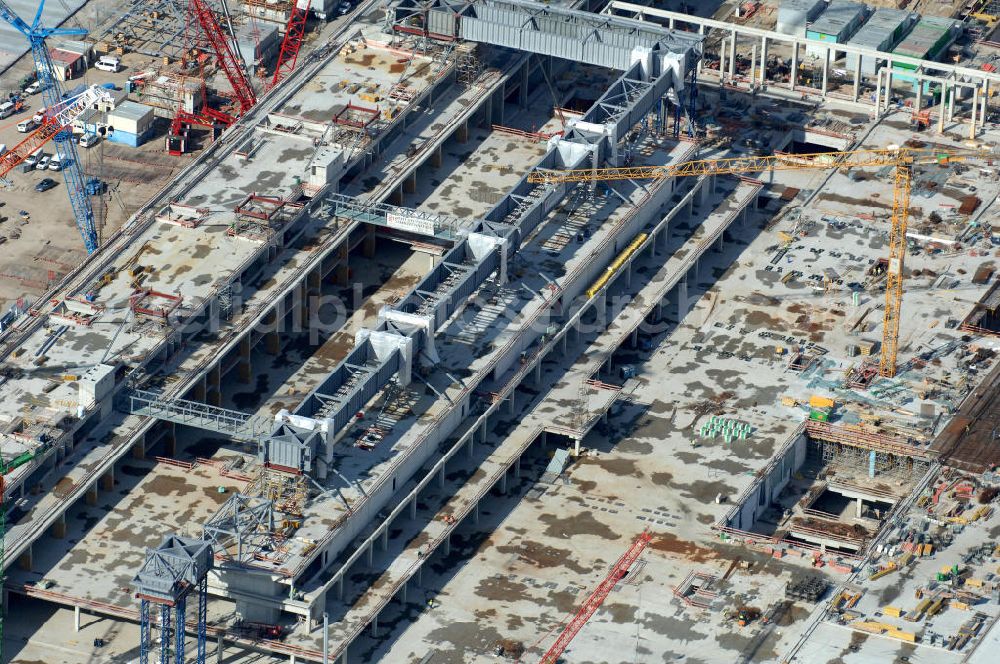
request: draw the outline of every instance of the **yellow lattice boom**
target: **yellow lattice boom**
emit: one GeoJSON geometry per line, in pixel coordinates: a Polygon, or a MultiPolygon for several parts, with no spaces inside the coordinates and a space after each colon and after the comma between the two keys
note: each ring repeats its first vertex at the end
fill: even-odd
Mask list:
{"type": "Polygon", "coordinates": [[[896,374],[899,330],[903,287],[903,277],[910,192],[913,166],[919,164],[946,164],[971,158],[989,158],[992,153],[979,149],[934,150],[891,146],[886,148],[803,154],[787,154],[687,161],[675,164],[644,166],[558,170],[537,169],[528,174],[528,182],[546,184],[649,179],[728,174],[739,175],[773,171],[894,166],[895,170],[883,328],[883,341],[879,371],[882,376],[891,377],[896,374]]]}

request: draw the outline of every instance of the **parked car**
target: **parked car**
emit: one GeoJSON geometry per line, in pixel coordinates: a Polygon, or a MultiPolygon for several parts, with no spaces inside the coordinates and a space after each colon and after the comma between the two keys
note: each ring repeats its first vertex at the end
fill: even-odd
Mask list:
{"type": "Polygon", "coordinates": [[[10,102],[5,102],[0,105],[0,120],[8,117],[16,112],[16,108],[14,103],[10,102]]]}
{"type": "Polygon", "coordinates": [[[40,171],[47,170],[51,160],[51,156],[43,153],[43,154],[38,161],[35,168],[40,171]]]}
{"type": "Polygon", "coordinates": [[[52,171],[61,171],[63,167],[65,160],[65,156],[60,153],[52,157],[48,166],[48,169],[52,171]]]}
{"type": "Polygon", "coordinates": [[[25,167],[30,169],[35,167],[42,154],[43,154],[41,148],[28,156],[23,163],[25,167]]]}
{"type": "Polygon", "coordinates": [[[24,93],[28,95],[33,95],[39,92],[42,86],[40,81],[36,80],[28,85],[24,90],[24,93]]]}
{"type": "Polygon", "coordinates": [[[33,118],[29,118],[22,121],[18,123],[17,127],[17,131],[21,133],[27,133],[32,131],[39,125],[33,118]]]}
{"type": "Polygon", "coordinates": [[[352,9],[351,3],[345,0],[345,1],[340,3],[336,8],[336,12],[338,16],[343,16],[349,13],[352,9]]]}
{"type": "Polygon", "coordinates": [[[116,73],[121,70],[121,62],[119,58],[114,56],[101,56],[95,65],[94,65],[96,69],[109,72],[116,73]]]}
{"type": "Polygon", "coordinates": [[[36,185],[35,190],[40,193],[45,192],[55,187],[58,183],[51,178],[45,178],[36,185]]]}
{"type": "Polygon", "coordinates": [[[82,135],[79,140],[79,145],[84,148],[88,148],[92,147],[96,145],[100,142],[101,138],[100,136],[96,134],[91,132],[87,132],[82,135]]]}
{"type": "Polygon", "coordinates": [[[35,114],[31,118],[33,122],[37,124],[41,124],[44,120],[46,108],[43,106],[36,110],[35,114]]]}

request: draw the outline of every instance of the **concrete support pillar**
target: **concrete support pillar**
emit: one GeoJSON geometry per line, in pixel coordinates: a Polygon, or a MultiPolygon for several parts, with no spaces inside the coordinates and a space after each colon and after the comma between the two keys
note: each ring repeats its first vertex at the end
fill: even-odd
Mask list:
{"type": "Polygon", "coordinates": [[[519,90],[519,104],[523,110],[528,108],[528,99],[529,75],[532,62],[532,58],[528,57],[526,60],[524,65],[521,70],[519,90]]]}
{"type": "Polygon", "coordinates": [[[81,611],[79,606],[74,606],[74,632],[80,632],[81,615],[81,611]]]}
{"type": "Polygon", "coordinates": [[[467,448],[468,457],[471,459],[474,457],[474,437],[470,436],[468,441],[467,448]]]}
{"type": "Polygon", "coordinates": [[[29,545],[19,557],[18,560],[18,567],[23,571],[32,571],[33,565],[33,547],[29,545]]]}
{"type": "Polygon", "coordinates": [[[726,80],[725,71],[727,63],[727,46],[728,42],[725,40],[721,40],[719,46],[719,54],[720,58],[719,71],[719,76],[720,84],[726,80]]]}
{"type": "Polygon", "coordinates": [[[278,355],[281,350],[281,339],[279,333],[276,331],[271,331],[266,334],[264,338],[266,352],[271,355],[278,355]]]}
{"type": "Polygon", "coordinates": [[[367,551],[367,564],[369,568],[373,568],[374,550],[374,544],[373,542],[369,544],[367,551]]]}
{"type": "Polygon", "coordinates": [[[988,101],[990,94],[990,83],[989,79],[984,79],[983,84],[983,97],[981,105],[980,118],[980,126],[985,129],[985,125],[987,120],[987,113],[988,101]]]}
{"type": "Polygon", "coordinates": [[[389,525],[387,524],[382,534],[382,549],[383,551],[387,550],[388,546],[389,532],[389,525]]]}
{"type": "Polygon", "coordinates": [[[238,377],[239,382],[245,384],[250,382],[253,376],[251,356],[251,348],[249,336],[248,334],[239,342],[239,359],[237,367],[238,377]]]}
{"type": "Polygon", "coordinates": [[[473,513],[473,523],[477,525],[479,524],[480,516],[480,505],[478,501],[474,504],[473,513]]]}
{"type": "Polygon", "coordinates": [[[221,406],[222,399],[221,390],[221,366],[216,364],[206,373],[207,393],[206,403],[215,406],[221,406]]]}
{"type": "Polygon", "coordinates": [[[730,81],[734,80],[736,56],[736,39],[737,37],[735,29],[731,34],[730,47],[729,72],[729,77],[730,81]]]}
{"type": "Polygon", "coordinates": [[[402,206],[404,201],[404,193],[401,187],[397,187],[390,193],[389,200],[390,204],[402,206]]]}
{"type": "Polygon", "coordinates": [[[969,139],[975,139],[977,131],[977,123],[979,111],[978,107],[979,103],[979,89],[978,85],[973,87],[972,107],[970,117],[970,128],[969,139]]]}
{"type": "Polygon", "coordinates": [[[98,501],[98,490],[96,484],[86,491],[85,498],[85,503],[89,506],[96,506],[98,501]]]}
{"type": "Polygon", "coordinates": [[[761,43],[760,73],[759,82],[760,86],[764,87],[766,83],[767,77],[768,40],[766,36],[762,36],[761,43]]]}
{"type": "Polygon", "coordinates": [[[456,131],[456,139],[458,143],[463,144],[468,141],[469,136],[468,121],[463,121],[459,126],[456,131]]]}
{"type": "Polygon", "coordinates": [[[956,102],[957,94],[959,89],[957,85],[953,85],[950,91],[949,98],[948,110],[947,115],[947,120],[951,123],[954,119],[954,113],[956,102]]]}
{"type": "Polygon", "coordinates": [[[337,593],[338,599],[342,601],[344,598],[344,592],[345,588],[343,575],[338,579],[337,586],[337,593]]]}
{"type": "Polygon", "coordinates": [[[508,474],[506,470],[501,476],[500,485],[500,490],[503,495],[507,495],[508,474]]]}
{"type": "MultiPolygon", "coordinates": [[[[133,444],[131,452],[133,459],[141,460],[146,458],[145,447],[145,435],[143,435],[133,444]]],[[[94,490],[96,491],[96,486],[94,490]]]]}
{"type": "Polygon", "coordinates": [[[579,457],[580,453],[580,443],[581,441],[579,437],[574,439],[574,446],[573,457],[579,457]]]}
{"type": "Polygon", "coordinates": [[[943,134],[945,129],[946,102],[948,89],[948,86],[947,82],[942,82],[941,94],[940,98],[939,121],[938,132],[943,134]]]}
{"type": "Polygon", "coordinates": [[[175,457],[177,452],[177,448],[176,425],[172,422],[164,422],[163,425],[165,428],[164,443],[167,456],[175,457]]]}
{"type": "Polygon", "coordinates": [[[918,81],[913,109],[914,116],[915,115],[920,112],[922,107],[922,102],[923,86],[922,82],[918,81]]]}
{"type": "Polygon", "coordinates": [[[445,466],[443,463],[439,471],[439,487],[444,490],[445,482],[445,466]]]}
{"type": "Polygon", "coordinates": [[[372,638],[377,638],[378,632],[378,614],[376,613],[372,620],[371,627],[372,638]]]}
{"type": "Polygon", "coordinates": [[[112,467],[100,478],[101,489],[105,491],[113,491],[115,482],[114,468],[112,467]]]}
{"type": "Polygon", "coordinates": [[[521,460],[520,456],[515,459],[514,465],[514,475],[516,479],[520,479],[521,475],[521,460]]]}
{"type": "Polygon", "coordinates": [[[50,528],[50,535],[55,539],[65,539],[67,527],[65,513],[64,512],[58,516],[50,528]]]}
{"type": "Polygon", "coordinates": [[[885,69],[884,104],[884,108],[887,112],[890,107],[892,99],[893,77],[892,62],[890,58],[887,62],[885,69]]]}
{"type": "Polygon", "coordinates": [[[797,84],[798,67],[799,63],[798,64],[799,42],[793,42],[791,56],[791,70],[789,76],[789,89],[793,91],[797,84]]]}
{"type": "Polygon", "coordinates": [[[856,501],[856,517],[861,518],[863,514],[863,501],[860,497],[856,501]]]}
{"type": "Polygon", "coordinates": [[[824,51],[822,71],[822,78],[821,93],[824,98],[826,96],[828,89],[829,70],[830,62],[830,51],[827,47],[824,51]]]}
{"type": "Polygon", "coordinates": [[[678,321],[682,320],[686,314],[687,304],[687,288],[688,290],[687,276],[686,276],[680,280],[677,285],[678,301],[678,321]]]}
{"type": "Polygon", "coordinates": [[[417,504],[416,496],[410,501],[410,515],[411,519],[416,519],[417,504]]]}
{"type": "Polygon", "coordinates": [[[407,177],[404,182],[404,191],[407,193],[415,193],[417,188],[417,173],[415,168],[407,177]]]}
{"type": "Polygon", "coordinates": [[[443,542],[444,554],[446,556],[450,556],[451,552],[450,533],[446,534],[443,542]]]}
{"type": "Polygon", "coordinates": [[[861,68],[861,57],[859,56],[854,74],[853,87],[853,101],[856,102],[858,101],[860,94],[861,68]]]}
{"type": "Polygon", "coordinates": [[[439,144],[432,154],[431,161],[431,165],[436,168],[442,167],[443,163],[443,148],[441,144],[439,144]]]}
{"type": "Polygon", "coordinates": [[[756,69],[757,67],[757,45],[753,44],[751,48],[750,67],[748,74],[748,85],[752,87],[757,79],[756,69]]]}

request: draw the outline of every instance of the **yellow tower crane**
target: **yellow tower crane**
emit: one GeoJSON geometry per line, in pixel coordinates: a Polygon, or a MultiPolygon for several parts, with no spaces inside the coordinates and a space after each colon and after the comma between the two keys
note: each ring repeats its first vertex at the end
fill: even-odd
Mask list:
{"type": "Polygon", "coordinates": [[[919,164],[945,165],[970,158],[990,158],[992,154],[982,149],[950,149],[946,151],[890,146],[883,149],[868,149],[807,154],[738,157],[709,160],[696,160],[667,165],[559,170],[537,169],[529,174],[528,182],[549,184],[625,180],[652,179],[708,175],[757,173],[770,171],[893,166],[895,170],[888,261],[882,347],[879,372],[883,377],[892,377],[896,374],[902,292],[903,269],[906,247],[906,234],[913,167],[919,164]]]}

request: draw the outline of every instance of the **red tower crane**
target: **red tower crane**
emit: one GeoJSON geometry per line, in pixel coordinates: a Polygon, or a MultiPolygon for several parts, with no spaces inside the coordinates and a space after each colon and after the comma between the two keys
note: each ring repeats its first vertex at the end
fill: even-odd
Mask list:
{"type": "Polygon", "coordinates": [[[275,87],[286,75],[293,71],[296,65],[298,53],[304,40],[304,35],[308,13],[311,5],[311,0],[297,0],[294,4],[286,27],[286,32],[280,49],[279,56],[273,77],[268,89],[275,87]]]}
{"type": "Polygon", "coordinates": [[[232,86],[235,99],[239,106],[239,115],[246,114],[257,102],[256,95],[241,63],[234,51],[231,43],[219,23],[218,19],[206,0],[190,0],[189,8],[191,13],[197,20],[209,45],[216,55],[217,61],[232,86]]]}
{"type": "Polygon", "coordinates": [[[540,664],[555,664],[573,639],[602,604],[615,585],[627,574],[629,568],[639,557],[653,536],[647,531],[643,531],[633,542],[631,546],[618,560],[605,578],[584,602],[570,622],[566,626],[555,642],[540,660],[540,664]]]}

